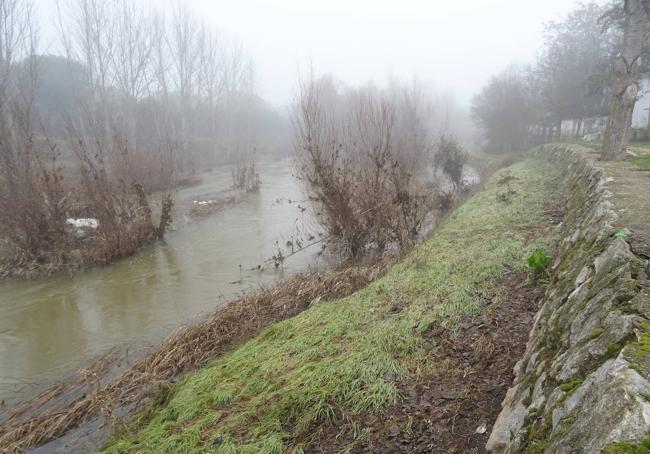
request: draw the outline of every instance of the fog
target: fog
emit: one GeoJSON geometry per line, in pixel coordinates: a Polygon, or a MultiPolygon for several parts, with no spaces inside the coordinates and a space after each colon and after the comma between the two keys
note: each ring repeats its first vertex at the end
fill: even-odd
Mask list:
{"type": "MultiPolygon", "coordinates": [[[[559,258],[552,244],[565,213],[572,219],[570,195],[583,199],[576,175],[585,173],[591,186],[604,190],[591,165],[591,155],[647,170],[650,125],[650,0],[398,0],[0,0],[0,445],[12,451],[98,448],[122,423],[118,451],[141,429],[152,435],[132,445],[134,450],[206,450],[247,449],[312,452],[322,434],[338,453],[339,440],[357,450],[383,436],[398,450],[468,452],[495,430],[488,419],[498,413],[518,347],[524,345],[543,287],[559,282],[550,265],[559,258]],[[157,401],[132,427],[128,419],[153,395],[157,401]],[[498,342],[503,320],[512,321],[514,337],[498,342]],[[407,413],[396,419],[373,416],[389,406],[407,413]],[[211,373],[198,372],[200,387],[182,375],[207,366],[211,373]],[[218,367],[218,357],[254,337],[218,367]],[[452,382],[462,361],[463,379],[455,390],[452,382]]],[[[527,420],[526,447],[542,446],[547,408],[527,420]]],[[[630,252],[624,277],[642,289],[645,261],[630,252]]],[[[611,240],[633,246],[632,225],[622,225],[611,240]]],[[[619,185],[629,169],[598,164],[598,174],[613,169],[619,185]]],[[[589,199],[597,212],[601,199],[589,199]]]]}
{"type": "MultiPolygon", "coordinates": [[[[467,105],[488,77],[513,62],[527,62],[534,58],[543,41],[543,23],[552,20],[558,20],[577,5],[578,1],[554,0],[539,2],[511,0],[438,1],[408,0],[397,2],[386,0],[325,1],[303,0],[250,0],[232,1],[188,0],[193,10],[222,32],[241,41],[254,60],[257,93],[277,107],[284,107],[295,97],[298,77],[312,66],[316,73],[331,73],[344,82],[355,85],[372,81],[381,83],[390,77],[406,79],[416,76],[422,82],[438,91],[451,92],[461,105],[467,105]]],[[[56,32],[53,19],[56,15],[55,0],[36,0],[36,6],[40,19],[42,40],[45,48],[56,49],[56,32]]],[[[151,0],[156,7],[165,7],[169,3],[164,0],[151,0]]]]}

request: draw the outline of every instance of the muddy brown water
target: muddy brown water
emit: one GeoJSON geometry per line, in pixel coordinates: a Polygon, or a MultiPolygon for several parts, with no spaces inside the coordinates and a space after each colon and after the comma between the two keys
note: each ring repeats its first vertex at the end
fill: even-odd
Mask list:
{"type": "Polygon", "coordinates": [[[110,351],[126,356],[137,356],[162,340],[181,325],[190,323],[241,292],[277,281],[288,274],[323,265],[316,246],[287,260],[280,271],[271,266],[263,271],[251,270],[277,252],[276,241],[284,245],[298,226],[314,232],[317,225],[303,214],[295,201],[302,199],[300,184],[292,174],[292,163],[287,160],[258,165],[262,186],[259,193],[246,195],[240,203],[200,220],[190,220],[186,209],[195,200],[209,199],[211,195],[228,188],[232,183],[229,167],[204,174],[202,184],[177,191],[176,229],[167,235],[165,241],[149,246],[132,257],[102,268],[93,269],[73,275],[63,275],[37,280],[11,280],[0,282],[0,398],[6,409],[70,375],[93,359],[110,351]]]}

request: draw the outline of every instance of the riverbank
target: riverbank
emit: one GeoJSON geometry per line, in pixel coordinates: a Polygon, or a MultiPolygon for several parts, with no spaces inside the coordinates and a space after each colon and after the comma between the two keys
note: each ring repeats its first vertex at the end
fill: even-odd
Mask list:
{"type": "Polygon", "coordinates": [[[219,308],[207,319],[200,323],[185,327],[169,338],[152,353],[117,375],[110,358],[98,362],[84,370],[77,377],[49,390],[37,398],[20,407],[5,419],[0,427],[0,452],[22,451],[50,442],[50,449],[62,449],[66,452],[85,452],[99,448],[106,438],[111,428],[120,427],[120,420],[128,420],[154,392],[162,392],[182,374],[206,366],[209,361],[258,334],[262,329],[275,322],[289,318],[301,312],[320,299],[330,300],[346,296],[374,280],[384,272],[393,260],[390,255],[368,266],[350,266],[338,271],[312,272],[295,276],[271,288],[243,296],[219,308]]]}
{"type": "Polygon", "coordinates": [[[440,452],[452,452],[466,441],[482,446],[487,439],[483,426],[490,427],[509,382],[518,342],[523,348],[540,289],[526,284],[526,258],[535,249],[551,250],[553,226],[557,219],[558,183],[552,165],[531,158],[495,174],[485,189],[465,203],[427,240],[381,278],[346,298],[316,300],[300,315],[266,328],[260,335],[175,384],[165,388],[136,421],[109,443],[107,452],[151,451],[160,452],[220,451],[271,452],[294,449],[317,452],[319,447],[363,450],[381,445],[384,453],[406,446],[421,447],[425,440],[412,440],[410,434],[421,433],[423,425],[429,428],[427,443],[439,443],[440,452]],[[463,413],[464,423],[459,425],[460,409],[488,398],[495,408],[478,405],[474,413],[463,413]],[[428,406],[417,392],[420,386],[429,387],[428,406]],[[419,406],[416,412],[403,411],[404,402],[419,406]],[[504,324],[517,319],[515,324],[504,337],[504,324]],[[455,436],[445,442],[442,434],[450,432],[455,436]],[[503,360],[495,362],[490,359],[496,353],[503,360]],[[477,374],[482,371],[492,371],[487,377],[477,374]]]}
{"type": "Polygon", "coordinates": [[[293,275],[328,266],[329,256],[318,256],[318,246],[286,260],[282,268],[261,270],[256,268],[277,251],[276,240],[282,244],[297,225],[308,227],[309,213],[301,213],[295,204],[278,203],[277,199],[301,200],[300,184],[292,176],[289,161],[260,164],[262,186],[259,193],[248,194],[238,203],[214,215],[195,219],[188,214],[195,199],[213,198],[233,184],[230,169],[225,167],[203,175],[203,184],[178,191],[174,210],[175,228],[168,232],[164,239],[147,246],[134,255],[107,266],[91,268],[78,273],[62,273],[36,280],[0,280],[0,287],[0,384],[0,419],[19,402],[29,400],[88,366],[96,358],[112,352],[114,356],[131,364],[144,355],[153,351],[180,326],[194,324],[203,320],[222,304],[263,288],[268,288],[293,275]]]}

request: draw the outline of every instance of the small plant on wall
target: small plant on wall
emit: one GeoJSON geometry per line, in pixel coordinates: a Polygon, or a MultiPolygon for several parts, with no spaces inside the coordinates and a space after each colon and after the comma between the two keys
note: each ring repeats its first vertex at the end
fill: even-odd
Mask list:
{"type": "Polygon", "coordinates": [[[534,283],[548,281],[549,277],[549,269],[551,258],[544,249],[537,249],[528,256],[527,263],[529,274],[529,282],[534,283]]]}

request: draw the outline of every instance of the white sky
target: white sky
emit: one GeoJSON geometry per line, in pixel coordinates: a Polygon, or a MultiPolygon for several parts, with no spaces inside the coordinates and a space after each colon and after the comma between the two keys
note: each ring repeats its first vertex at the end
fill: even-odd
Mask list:
{"type": "MultiPolygon", "coordinates": [[[[426,84],[442,91],[450,90],[456,99],[465,105],[490,75],[496,73],[512,62],[526,62],[533,59],[542,42],[542,27],[544,22],[560,18],[577,4],[574,0],[281,0],[186,0],[200,16],[228,35],[237,37],[254,58],[258,93],[276,106],[286,105],[293,97],[299,75],[306,74],[312,65],[317,74],[332,73],[339,79],[351,84],[362,84],[371,80],[380,84],[390,77],[410,79],[414,76],[426,84]]],[[[52,17],[54,0],[36,0],[41,19],[44,37],[51,36],[47,30],[52,17]]],[[[165,5],[167,0],[151,0],[165,5]]]]}

